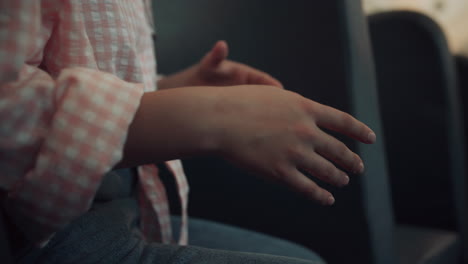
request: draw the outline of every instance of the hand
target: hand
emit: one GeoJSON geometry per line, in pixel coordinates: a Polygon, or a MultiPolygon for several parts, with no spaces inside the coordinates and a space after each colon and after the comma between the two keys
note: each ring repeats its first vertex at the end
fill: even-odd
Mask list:
{"type": "Polygon", "coordinates": [[[359,156],[351,151],[347,146],[321,129],[326,128],[343,134],[365,143],[373,143],[376,137],[372,130],[348,114],[307,99],[295,93],[268,86],[256,86],[254,90],[249,86],[238,86],[222,89],[220,102],[216,109],[218,117],[211,120],[222,130],[219,137],[223,139],[220,143],[221,154],[233,163],[265,178],[284,185],[304,195],[325,205],[332,205],[335,200],[331,193],[323,189],[303,174],[300,170],[306,171],[315,177],[323,181],[336,186],[346,186],[350,179],[345,172],[334,165],[332,161],[345,170],[354,173],[360,173],[364,171],[364,166],[359,156]]]}
{"type": "Polygon", "coordinates": [[[183,71],[167,77],[159,81],[157,86],[161,89],[190,86],[221,86],[244,85],[248,84],[257,85],[270,85],[280,87],[284,87],[280,82],[268,74],[259,70],[253,68],[244,64],[227,60],[228,54],[228,44],[224,41],[218,41],[210,51],[195,65],[183,71]]]}
{"type": "Polygon", "coordinates": [[[271,86],[254,85],[224,87],[193,87],[189,89],[174,89],[145,93],[129,130],[124,151],[124,157],[117,167],[128,167],[186,157],[210,154],[219,155],[239,166],[264,178],[284,185],[312,199],[327,205],[334,204],[334,199],[331,193],[321,188],[300,171],[306,171],[316,178],[336,186],[344,186],[350,181],[344,170],[356,173],[362,172],[364,167],[361,159],[341,142],[321,129],[324,128],[344,134],[365,143],[373,143],[376,135],[366,126],[348,114],[305,98],[298,94],[271,86]],[[341,169],[337,168],[332,162],[338,165],[341,169]]]}

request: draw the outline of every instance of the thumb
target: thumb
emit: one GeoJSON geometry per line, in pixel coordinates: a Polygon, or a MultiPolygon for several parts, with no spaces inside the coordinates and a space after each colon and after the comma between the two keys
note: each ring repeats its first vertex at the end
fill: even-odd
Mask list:
{"type": "Polygon", "coordinates": [[[229,50],[228,49],[228,44],[224,41],[218,41],[213,47],[202,59],[200,63],[202,68],[207,70],[217,68],[221,63],[223,61],[227,58],[229,50]]]}

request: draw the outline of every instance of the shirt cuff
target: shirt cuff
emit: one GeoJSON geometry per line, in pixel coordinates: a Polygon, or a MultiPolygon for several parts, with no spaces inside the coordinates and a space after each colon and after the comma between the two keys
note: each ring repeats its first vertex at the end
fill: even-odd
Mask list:
{"type": "Polygon", "coordinates": [[[125,82],[111,74],[83,68],[66,69],[60,74],[56,82],[55,105],[55,110],[50,118],[50,127],[37,156],[34,166],[21,181],[17,183],[9,193],[7,201],[7,206],[9,213],[19,225],[23,232],[33,241],[39,244],[49,238],[55,232],[61,229],[74,219],[86,212],[90,207],[103,175],[113,167],[122,157],[123,148],[129,126],[134,116],[144,92],[143,84],[125,82]]]}

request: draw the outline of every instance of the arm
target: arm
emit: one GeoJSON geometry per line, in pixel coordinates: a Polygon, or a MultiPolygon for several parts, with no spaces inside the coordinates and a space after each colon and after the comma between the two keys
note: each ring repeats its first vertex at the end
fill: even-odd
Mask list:
{"type": "Polygon", "coordinates": [[[0,44],[0,168],[0,189],[8,194],[2,205],[6,207],[10,217],[33,242],[44,242],[51,235],[87,210],[101,181],[101,176],[120,160],[126,133],[143,93],[141,84],[125,82],[110,74],[91,69],[79,68],[70,68],[62,71],[56,76],[51,76],[37,65],[42,61],[43,48],[52,34],[54,14],[49,13],[58,8],[48,1],[0,1],[0,34],[2,40],[0,44]]]}
{"type": "Polygon", "coordinates": [[[214,110],[218,95],[213,87],[193,87],[193,89],[185,89],[181,88],[145,93],[142,98],[140,105],[130,126],[124,150],[124,156],[122,160],[116,167],[129,167],[191,156],[195,156],[213,153],[216,151],[215,132],[209,121],[214,110]]]}
{"type": "Polygon", "coordinates": [[[339,186],[347,185],[349,178],[345,172],[335,167],[330,161],[336,162],[342,169],[357,173],[364,169],[361,159],[342,143],[319,128],[326,128],[340,132],[366,143],[375,142],[375,134],[367,127],[347,114],[306,99],[296,94],[272,87],[282,87],[281,83],[269,75],[246,65],[227,60],[228,46],[224,41],[219,41],[197,64],[183,71],[160,80],[157,85],[165,91],[152,94],[145,94],[139,110],[130,128],[124,159],[121,165],[136,164],[140,161],[149,162],[151,157],[161,160],[204,154],[214,154],[223,156],[237,165],[266,178],[286,185],[314,200],[331,205],[335,200],[329,192],[320,188],[301,173],[300,169],[305,170],[323,181],[339,186]],[[169,88],[193,86],[189,89],[169,89],[169,88]],[[205,86],[228,86],[223,89],[205,86]]]}
{"type": "Polygon", "coordinates": [[[301,173],[300,169],[306,170],[316,177],[336,186],[344,186],[349,182],[349,178],[344,171],[334,166],[331,160],[345,170],[357,173],[362,172],[364,168],[361,159],[341,142],[324,132],[321,127],[339,132],[366,143],[373,143],[376,135],[366,126],[347,114],[307,99],[297,94],[270,86],[254,86],[245,85],[227,87],[220,89],[216,87],[198,87],[173,89],[145,94],[133,121],[130,126],[123,159],[120,166],[132,166],[162,160],[205,154],[221,155],[235,164],[269,180],[285,185],[311,199],[326,204],[333,204],[334,200],[332,195],[301,173]]]}

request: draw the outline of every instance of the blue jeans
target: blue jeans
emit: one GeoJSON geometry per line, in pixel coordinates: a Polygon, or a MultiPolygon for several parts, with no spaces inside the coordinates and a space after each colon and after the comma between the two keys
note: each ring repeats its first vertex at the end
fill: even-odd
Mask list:
{"type": "MultiPolygon", "coordinates": [[[[201,263],[272,263],[311,264],[324,263],[318,255],[303,247],[284,240],[247,230],[199,219],[189,219],[189,246],[167,245],[155,243],[146,243],[138,227],[138,202],[132,197],[122,197],[117,198],[95,202],[90,210],[67,226],[64,230],[57,233],[44,249],[32,249],[19,260],[20,263],[161,263],[181,264],[190,263],[196,264],[201,263]]],[[[174,233],[178,234],[179,218],[173,216],[174,233]]],[[[120,179],[122,183],[128,184],[120,179]]]]}

